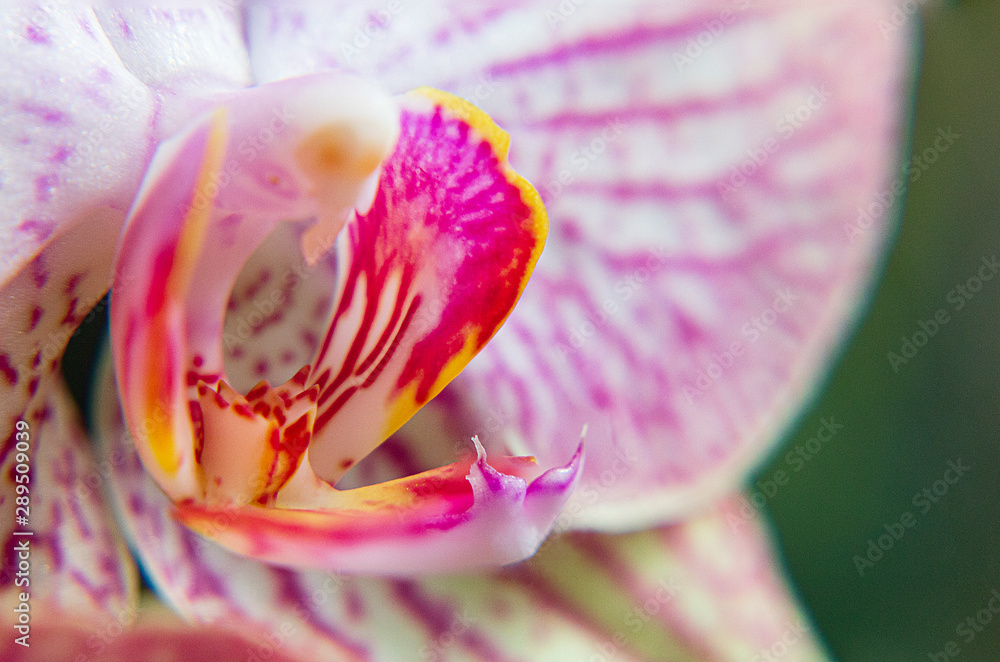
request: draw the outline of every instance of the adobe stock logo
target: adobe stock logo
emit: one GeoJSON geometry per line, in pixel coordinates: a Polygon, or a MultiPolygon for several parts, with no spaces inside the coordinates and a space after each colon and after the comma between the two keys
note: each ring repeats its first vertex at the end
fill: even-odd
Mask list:
{"type": "Polygon", "coordinates": [[[560,342],[555,349],[564,359],[581,348],[593,337],[614,317],[626,309],[625,304],[635,297],[647,281],[654,277],[666,264],[669,258],[665,248],[650,248],[641,265],[628,274],[618,279],[613,286],[613,295],[605,298],[599,307],[595,307],[587,313],[585,319],[576,325],[569,333],[568,344],[560,342]]]}
{"type": "Polygon", "coordinates": [[[371,44],[373,39],[378,40],[385,39],[388,27],[399,14],[403,11],[403,7],[398,0],[391,0],[381,9],[370,12],[368,16],[369,20],[362,26],[355,26],[350,41],[341,42],[340,47],[341,55],[349,62],[371,44]]]}
{"type": "Polygon", "coordinates": [[[900,175],[888,186],[870,198],[866,204],[858,207],[856,220],[852,222],[845,222],[842,227],[847,239],[852,243],[867,232],[872,226],[884,218],[893,207],[895,202],[907,189],[906,179],[911,184],[917,182],[921,177],[962,135],[953,132],[951,126],[946,129],[938,128],[934,141],[921,151],[914,150],[913,155],[901,167],[900,175]]]}
{"type": "Polygon", "coordinates": [[[781,316],[789,311],[802,297],[793,291],[791,286],[775,291],[775,297],[771,305],[743,323],[740,328],[740,335],[747,340],[747,344],[739,340],[733,341],[720,352],[712,352],[710,362],[696,371],[693,383],[684,383],[683,390],[689,404],[694,404],[696,400],[713,388],[729,369],[733,367],[746,352],[775,326],[781,316]]]}
{"type": "Polygon", "coordinates": [[[962,283],[957,284],[946,294],[945,299],[951,306],[951,313],[944,307],[938,309],[927,319],[921,319],[917,321],[918,328],[908,336],[902,335],[898,353],[891,351],[887,353],[887,358],[894,373],[898,373],[901,365],[906,365],[943,327],[951,321],[953,315],[964,309],[969,303],[983,288],[984,284],[991,281],[1000,271],[1000,261],[995,253],[989,257],[983,256],[973,274],[962,283]]]}
{"type": "MultiPolygon", "coordinates": [[[[979,633],[984,631],[1000,613],[1000,592],[994,587],[988,596],[983,608],[979,609],[976,613],[968,616],[958,623],[954,630],[966,645],[971,644],[979,633]]],[[[940,651],[928,651],[928,658],[933,662],[947,662],[952,658],[956,657],[963,651],[954,639],[946,642],[940,651]]]]}
{"type": "MultiPolygon", "coordinates": [[[[726,518],[731,531],[737,531],[741,526],[749,524],[758,517],[765,504],[776,496],[780,488],[788,484],[791,477],[787,470],[777,469],[772,473],[757,479],[747,492],[739,497],[739,508],[726,514],[726,518]]],[[[820,420],[820,425],[813,436],[786,453],[785,462],[790,466],[793,473],[799,473],[812,458],[819,454],[828,442],[832,440],[845,425],[836,422],[835,416],[825,416],[820,420]]]]}
{"type": "Polygon", "coordinates": [[[736,191],[745,185],[766,166],[770,158],[774,154],[819,112],[830,98],[831,94],[824,84],[810,86],[806,97],[795,107],[785,112],[775,123],[773,136],[754,148],[747,149],[745,158],[731,167],[728,175],[716,182],[718,193],[723,200],[729,200],[736,191]]]}
{"type": "Polygon", "coordinates": [[[628,125],[618,118],[613,118],[607,122],[601,131],[600,135],[596,135],[586,144],[572,152],[569,159],[569,165],[560,169],[556,178],[551,180],[545,185],[546,199],[547,204],[559,197],[563,192],[565,186],[572,183],[606,152],[609,146],[616,142],[627,129],[628,125]]]}

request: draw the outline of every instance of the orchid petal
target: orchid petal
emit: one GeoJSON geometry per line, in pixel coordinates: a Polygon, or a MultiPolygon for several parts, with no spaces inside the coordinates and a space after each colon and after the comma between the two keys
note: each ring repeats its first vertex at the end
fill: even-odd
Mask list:
{"type": "MultiPolygon", "coordinates": [[[[454,378],[498,330],[514,306],[540,254],[547,230],[545,213],[535,190],[506,164],[508,136],[472,105],[426,88],[408,95],[396,157],[387,162],[371,212],[352,230],[350,256],[343,273],[344,290],[334,307],[334,323],[359,332],[348,336],[335,326],[323,343],[312,371],[323,383],[317,420],[317,447],[311,458],[328,458],[327,480],[339,479],[351,465],[381,443],[454,378]],[[389,410],[387,421],[372,420],[369,411],[389,410]]],[[[560,462],[573,455],[574,447],[560,462]]]]}
{"type": "Polygon", "coordinates": [[[177,514],[178,521],[229,549],[260,560],[303,568],[337,569],[342,571],[401,576],[497,565],[522,560],[533,555],[551,529],[579,475],[581,451],[563,468],[552,469],[530,480],[524,474],[536,474],[533,458],[502,458],[488,462],[482,446],[475,440],[478,455],[474,462],[458,463],[387,483],[345,491],[334,489],[318,480],[311,491],[314,509],[244,507],[232,508],[179,504],[177,514]]]}
{"type": "Polygon", "coordinates": [[[393,138],[378,135],[393,129],[393,114],[386,101],[362,82],[335,75],[294,81],[238,93],[180,135],[161,144],[137,198],[119,250],[111,324],[124,401],[136,430],[145,427],[141,445],[152,471],[175,498],[192,497],[196,491],[195,446],[187,390],[201,381],[215,387],[223,373],[221,331],[227,295],[246,259],[280,222],[333,214],[346,215],[361,186],[377,164],[380,150],[391,148],[393,138]],[[328,149],[356,149],[346,153],[346,168],[375,152],[375,162],[339,181],[329,182],[330,173],[316,170],[311,163],[299,164],[295,148],[305,141],[323,146],[313,133],[340,122],[355,122],[371,135],[344,135],[344,146],[332,142],[328,149]],[[324,117],[322,108],[352,94],[354,103],[342,103],[343,110],[324,117]],[[265,129],[268,133],[258,143],[244,144],[265,129]],[[323,191],[322,201],[312,191],[323,191]]]}
{"type": "MultiPolygon", "coordinates": [[[[543,549],[525,568],[524,583],[538,582],[564,600],[574,602],[580,615],[602,621],[609,630],[620,623],[621,613],[630,613],[624,625],[633,630],[642,627],[672,632],[698,660],[737,661],[774,658],[815,662],[829,659],[807,615],[796,605],[779,564],[766,526],[746,497],[733,495],[684,523],[636,533],[616,535],[577,533],[551,539],[551,549],[543,549]],[[576,578],[590,576],[591,584],[582,588],[576,578]]],[[[655,636],[638,636],[650,657],[655,659],[655,636]]]]}
{"type": "MultiPolygon", "coordinates": [[[[486,443],[547,462],[572,451],[563,429],[589,423],[587,469],[576,501],[574,527],[630,530],[676,519],[731,490],[773,445],[822,377],[866,295],[892,222],[876,203],[888,187],[908,89],[909,34],[880,32],[893,4],[853,1],[808,8],[789,3],[629,3],[575,5],[571,15],[530,6],[442,2],[382,19],[366,18],[374,3],[330,16],[302,7],[260,8],[249,13],[251,60],[259,77],[284,75],[299,66],[341,66],[378,79],[391,88],[416,79],[474,99],[519,137],[512,161],[542,190],[554,230],[520,306],[493,342],[422,416],[451,419],[463,437],[496,427],[486,443]],[[359,37],[373,20],[379,29],[369,42],[359,37]]],[[[435,451],[425,446],[408,448],[415,457],[435,451]]],[[[417,467],[435,466],[443,457],[427,457],[417,467]]]]}
{"type": "MultiPolygon", "coordinates": [[[[540,253],[547,225],[538,194],[505,163],[508,137],[471,104],[426,88],[400,98],[401,111],[364,82],[335,73],[278,82],[236,94],[180,135],[161,145],[133,208],[120,249],[112,314],[112,336],[123,402],[145,464],[178,507],[179,519],[231,549],[276,563],[392,573],[509,563],[529,556],[543,540],[579,475],[580,448],[566,455],[567,466],[542,473],[532,462],[478,458],[388,484],[344,492],[331,486],[443,388],[496,332],[517,300],[540,253]],[[265,380],[242,393],[232,387],[226,360],[225,316],[242,315],[255,295],[242,296],[265,276],[260,245],[278,248],[278,269],[299,244],[298,258],[335,276],[335,287],[296,293],[295,302],[328,293],[329,327],[310,363],[277,388],[265,380]],[[265,126],[269,137],[247,158],[242,147],[265,126]],[[241,292],[235,306],[228,294],[241,292]]],[[[277,326],[299,311],[271,303],[277,326]]]]}
{"type": "Polygon", "coordinates": [[[40,384],[37,394],[12,426],[3,451],[4,487],[0,505],[10,514],[0,529],[5,551],[4,571],[0,577],[0,607],[10,613],[27,601],[36,621],[52,621],[65,612],[89,613],[95,620],[112,620],[133,607],[138,594],[138,577],[121,537],[111,523],[110,514],[102,492],[115,468],[113,458],[100,465],[94,462],[89,442],[77,418],[74,403],[60,379],[52,375],[40,384]],[[22,599],[27,590],[31,600],[22,599]]]}
{"type": "Polygon", "coordinates": [[[102,29],[126,68],[140,81],[158,94],[161,101],[157,121],[168,135],[211,105],[216,95],[246,87],[253,83],[242,35],[242,23],[238,12],[221,6],[204,8],[195,6],[166,8],[134,7],[98,8],[94,11],[102,29]]]}
{"type": "MultiPolygon", "coordinates": [[[[135,192],[149,155],[145,148],[149,141],[148,126],[155,112],[156,101],[150,91],[125,70],[92,14],[85,11],[48,13],[43,25],[36,25],[29,11],[10,10],[0,13],[1,26],[7,37],[0,42],[0,56],[6,62],[16,62],[0,81],[0,103],[5,117],[0,132],[0,172],[4,173],[0,197],[0,240],[5,248],[0,258],[0,274],[6,282],[62,231],[97,214],[115,214],[120,224],[135,192]]],[[[93,244],[113,243],[115,234],[110,234],[93,244]]],[[[51,267],[37,265],[41,275],[51,267]]]]}
{"type": "MultiPolygon", "coordinates": [[[[108,289],[113,245],[149,154],[145,153],[156,103],[148,90],[125,71],[90,11],[52,12],[39,24],[36,12],[5,10],[0,15],[5,38],[0,43],[0,58],[15,63],[0,81],[0,106],[5,120],[0,124],[0,222],[0,325],[6,332],[0,340],[0,417],[7,429],[0,450],[0,502],[10,515],[0,523],[0,538],[8,551],[25,539],[33,547],[32,594],[37,609],[49,611],[78,608],[110,616],[134,600],[136,584],[131,563],[107,522],[107,513],[100,490],[109,468],[95,466],[59,371],[59,358],[74,330],[108,289]],[[29,501],[26,526],[17,526],[15,508],[26,495],[29,501]],[[32,530],[32,536],[15,536],[15,528],[32,530]]],[[[2,576],[2,602],[7,606],[23,591],[12,571],[2,576]]]]}
{"type": "MultiPolygon", "coordinates": [[[[265,565],[208,543],[170,516],[168,503],[134,456],[114,478],[114,494],[127,535],[162,597],[187,618],[204,623],[236,621],[269,634],[282,632],[282,651],[314,659],[379,660],[409,659],[416,653],[423,659],[489,661],[587,659],[595,654],[618,660],[701,660],[705,662],[741,662],[764,652],[792,662],[817,662],[827,659],[814,634],[814,627],[796,606],[775,563],[768,536],[752,508],[735,498],[687,523],[641,533],[615,536],[577,533],[552,538],[529,562],[494,572],[415,579],[388,579],[292,570],[265,565]]],[[[110,400],[100,413],[99,438],[103,452],[132,453],[130,446],[120,443],[122,422],[110,400]]]]}
{"type": "Polygon", "coordinates": [[[180,7],[155,10],[147,7],[97,8],[95,13],[105,33],[129,71],[151,88],[168,91],[172,94],[203,95],[246,87],[252,82],[248,59],[241,32],[241,22],[238,12],[217,8],[180,7]]]}

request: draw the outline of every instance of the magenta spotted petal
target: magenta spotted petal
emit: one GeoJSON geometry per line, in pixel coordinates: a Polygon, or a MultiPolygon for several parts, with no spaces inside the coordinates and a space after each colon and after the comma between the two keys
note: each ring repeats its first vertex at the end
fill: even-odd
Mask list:
{"type": "MultiPolygon", "coordinates": [[[[104,498],[120,456],[110,457],[102,464],[96,463],[73,402],[63,384],[49,378],[42,396],[31,400],[29,414],[19,418],[20,425],[13,424],[5,460],[11,468],[4,473],[13,485],[0,498],[0,505],[10,513],[2,538],[5,552],[0,584],[0,605],[9,615],[27,609],[35,620],[45,622],[64,612],[88,613],[95,623],[113,621],[121,612],[133,609],[138,593],[138,576],[104,498]]],[[[30,628],[8,638],[31,634],[30,628]]]]}
{"type": "MultiPolygon", "coordinates": [[[[122,222],[152,151],[153,128],[157,102],[154,94],[125,71],[91,13],[83,10],[50,15],[42,28],[34,22],[32,12],[12,10],[0,14],[5,37],[0,42],[0,57],[5,62],[18,62],[0,79],[0,104],[5,112],[0,138],[0,172],[4,173],[0,190],[0,240],[5,249],[0,257],[0,272],[5,282],[62,232],[76,223],[89,222],[100,228],[97,219],[111,216],[122,222]]],[[[117,232],[96,236],[93,246],[114,242],[117,232]]],[[[35,268],[44,273],[44,265],[35,268]]]]}
{"type": "MultiPolygon", "coordinates": [[[[114,464],[95,465],[59,372],[59,360],[76,327],[95,318],[102,311],[89,312],[111,285],[112,261],[120,230],[158,140],[186,118],[184,109],[198,107],[184,93],[203,95],[214,89],[199,83],[211,77],[211,65],[196,73],[174,58],[172,76],[148,76],[154,53],[122,59],[116,40],[105,32],[106,22],[91,10],[77,7],[62,12],[47,8],[6,9],[0,13],[0,59],[9,64],[0,83],[0,223],[2,302],[0,309],[0,414],[5,425],[0,461],[4,478],[0,504],[11,514],[0,523],[5,549],[13,549],[16,499],[25,497],[16,478],[29,475],[29,514],[24,529],[32,531],[32,601],[39,614],[51,614],[54,609],[85,612],[95,619],[114,618],[133,602],[137,588],[132,564],[111,526],[102,491],[114,464]],[[28,424],[28,463],[18,451],[17,422],[28,424]],[[17,474],[17,464],[31,467],[28,474],[17,474]]],[[[24,586],[15,585],[14,565],[6,565],[1,577],[3,605],[12,605],[24,586]]],[[[186,14],[188,40],[208,36],[196,26],[196,12],[186,14]]],[[[159,25],[179,18],[167,11],[157,14],[159,25]]]]}
{"type": "Polygon", "coordinates": [[[0,521],[0,542],[5,550],[0,595],[3,608],[11,615],[24,588],[30,588],[32,607],[39,615],[61,610],[84,610],[98,620],[113,616],[133,603],[137,589],[133,566],[111,524],[101,490],[113,468],[95,465],[77,414],[59,372],[59,360],[68,341],[109,287],[114,244],[150,154],[155,133],[156,97],[124,70],[90,12],[76,11],[52,14],[40,25],[34,12],[7,10],[0,12],[0,59],[9,64],[0,80],[0,244],[4,249],[0,258],[0,383],[0,505],[6,515],[0,521]],[[31,551],[26,572],[14,547],[27,541],[31,551]]]}
{"type": "MultiPolygon", "coordinates": [[[[363,48],[351,40],[350,25],[368,25],[361,10],[343,25],[321,15],[268,10],[251,13],[252,63],[259,76],[279,76],[312,65],[349,67],[395,85],[415,78],[469,96],[521,137],[511,158],[540,189],[552,222],[551,238],[531,284],[507,326],[489,347],[421,418],[450,420],[461,436],[483,433],[486,441],[519,454],[529,447],[544,463],[571,452],[565,431],[588,423],[591,447],[581,489],[570,506],[573,527],[627,530],[677,518],[729,490],[770,448],[825,371],[866,293],[889,223],[886,217],[858,226],[855,219],[888,183],[907,89],[908,42],[904,30],[884,36],[878,26],[892,9],[891,3],[841,2],[819,8],[786,3],[669,4],[634,2],[545,9],[488,3],[441,4],[417,17],[404,12],[380,23],[379,33],[363,48]]],[[[388,463],[405,451],[419,468],[443,462],[429,446],[411,446],[384,456],[388,463]]]]}

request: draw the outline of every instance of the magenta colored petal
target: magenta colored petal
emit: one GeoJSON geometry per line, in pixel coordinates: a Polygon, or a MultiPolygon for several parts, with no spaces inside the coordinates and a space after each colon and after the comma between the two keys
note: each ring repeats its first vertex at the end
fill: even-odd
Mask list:
{"type": "MultiPolygon", "coordinates": [[[[340,282],[330,324],[306,383],[320,385],[314,443],[309,454],[319,475],[332,482],[382,442],[434,396],[486,345],[509,315],[529,277],[545,241],[547,221],[537,192],[514,172],[506,161],[508,136],[478,109],[432,90],[419,89],[401,98],[400,136],[395,151],[385,162],[371,210],[346,226],[336,246],[340,282]]],[[[577,439],[578,429],[567,432],[577,439]]],[[[575,447],[559,463],[573,455],[575,447]]]]}
{"type": "Polygon", "coordinates": [[[126,517],[143,515],[133,504],[146,500],[164,510],[162,517],[179,521],[218,544],[249,557],[288,566],[397,576],[495,566],[521,560],[533,554],[548,534],[580,475],[582,448],[564,467],[543,471],[529,458],[488,458],[476,439],[477,458],[395,481],[343,492],[316,480],[307,486],[299,474],[278,496],[277,507],[186,500],[173,507],[144,469],[122,424],[109,364],[101,380],[100,436],[111,456],[129,458],[119,463],[116,470],[126,517]]]}
{"type": "Polygon", "coordinates": [[[558,7],[500,8],[493,3],[439,4],[425,11],[394,14],[365,47],[345,48],[368,23],[361,6],[349,15],[298,14],[272,8],[249,14],[251,59],[260,76],[280,75],[299,66],[339,64],[378,78],[392,89],[418,79],[471,98],[513,135],[512,163],[542,190],[553,228],[535,276],[503,331],[431,407],[444,407],[463,436],[497,428],[484,442],[536,455],[543,464],[569,452],[567,432],[589,422],[588,457],[574,526],[629,530],[676,518],[732,488],[773,444],[821,378],[865,298],[890,225],[877,200],[889,187],[908,90],[909,40],[905,30],[884,35],[878,26],[893,8],[890,2],[845,2],[813,9],[782,3],[690,8],[664,3],[584,4],[563,17],[558,7]]]}
{"type": "MultiPolygon", "coordinates": [[[[133,457],[115,478],[115,496],[132,543],[161,596],[187,618],[204,623],[236,621],[268,635],[285,630],[295,633],[283,639],[288,654],[308,654],[308,659],[381,660],[424,659],[485,661],[589,659],[594,654],[617,660],[656,662],[664,659],[709,662],[742,662],[765,653],[790,662],[819,662],[826,659],[812,624],[793,602],[774,559],[767,535],[751,507],[736,499],[688,523],[641,533],[616,536],[578,533],[555,538],[527,563],[491,573],[399,580],[277,568],[231,553],[202,539],[170,517],[167,500],[133,457]]],[[[122,425],[111,408],[101,412],[100,423],[105,452],[117,447],[122,425]]]]}
{"type": "Polygon", "coordinates": [[[534,462],[521,458],[488,459],[475,439],[478,456],[474,463],[459,463],[389,483],[345,491],[326,489],[313,508],[265,508],[253,505],[238,508],[179,503],[175,515],[180,522],[229,549],[262,561],[298,568],[311,568],[378,575],[404,576],[492,567],[522,560],[534,554],[554,524],[580,474],[582,448],[565,467],[552,469],[530,480],[524,473],[534,474],[534,462]]]}

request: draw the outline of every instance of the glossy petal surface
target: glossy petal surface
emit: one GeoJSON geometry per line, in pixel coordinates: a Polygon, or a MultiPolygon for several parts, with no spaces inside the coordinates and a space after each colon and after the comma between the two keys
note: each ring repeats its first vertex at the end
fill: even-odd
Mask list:
{"type": "Polygon", "coordinates": [[[100,27],[128,71],[158,96],[161,101],[157,122],[164,130],[163,136],[171,135],[192,118],[213,104],[217,95],[246,87],[253,83],[243,38],[241,17],[235,7],[228,8],[222,5],[201,7],[196,3],[169,3],[162,7],[140,2],[138,6],[104,6],[93,9],[100,27]]]}
{"type": "Polygon", "coordinates": [[[95,12],[104,32],[128,70],[150,87],[177,95],[206,95],[216,91],[228,91],[248,86],[252,83],[247,55],[241,33],[241,21],[237,11],[224,11],[221,7],[199,8],[192,5],[188,7],[168,7],[164,9],[153,9],[146,7],[98,8],[95,12]]]}
{"type": "MultiPolygon", "coordinates": [[[[5,37],[0,43],[0,59],[18,65],[9,68],[0,83],[0,104],[5,118],[0,130],[0,172],[4,173],[0,197],[0,238],[5,249],[0,257],[0,273],[6,282],[59,233],[97,213],[114,213],[122,221],[151,152],[149,129],[157,104],[151,92],[124,69],[90,11],[57,12],[46,16],[44,27],[36,24],[32,11],[6,10],[0,16],[5,37]]],[[[95,244],[115,242],[115,233],[95,238],[95,244]]]]}
{"type": "Polygon", "coordinates": [[[541,190],[552,222],[552,236],[531,284],[507,326],[451,387],[444,414],[465,437],[495,427],[504,447],[518,453],[528,448],[543,461],[569,452],[557,431],[589,422],[592,448],[582,485],[599,497],[579,504],[574,526],[626,530],[676,518],[730,489],[775,441],[825,370],[865,294],[891,222],[875,203],[889,183],[907,89],[908,41],[904,30],[883,36],[877,25],[892,9],[891,3],[839,2],[810,8],[793,3],[631,3],[573,5],[570,11],[515,4],[443,3],[382,18],[376,38],[362,39],[374,3],[330,16],[266,8],[250,14],[251,63],[264,79],[312,66],[345,66],[394,86],[416,78],[472,98],[519,137],[512,162],[541,190]]]}

